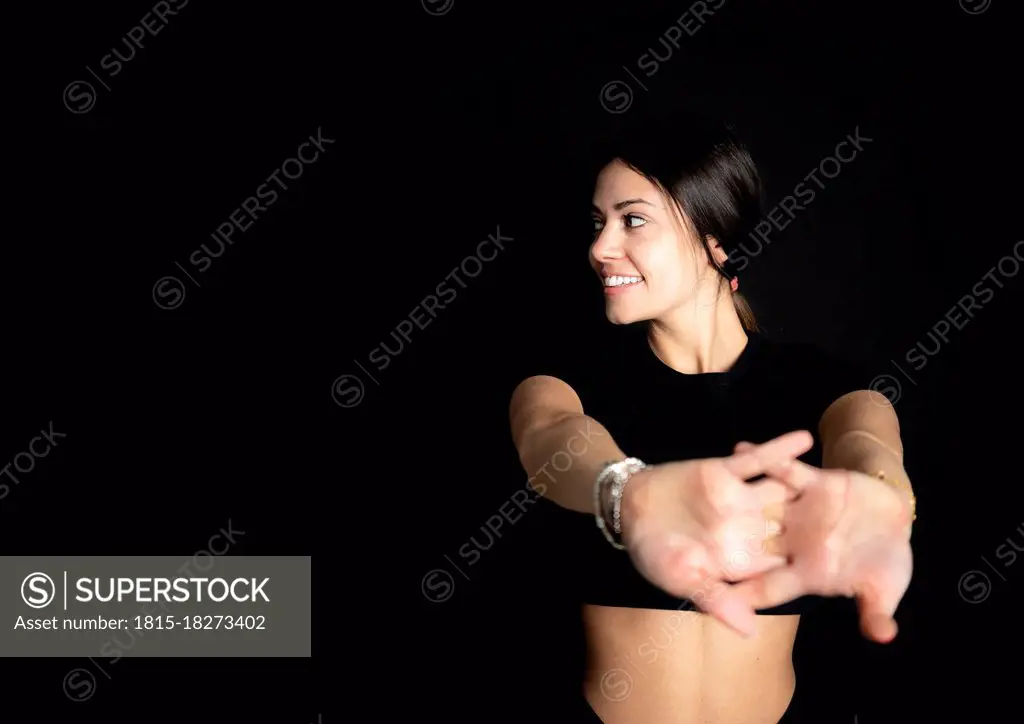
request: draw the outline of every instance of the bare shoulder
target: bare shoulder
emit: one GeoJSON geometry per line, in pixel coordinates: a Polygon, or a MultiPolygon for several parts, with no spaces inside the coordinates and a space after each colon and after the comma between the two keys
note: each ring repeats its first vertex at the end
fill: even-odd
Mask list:
{"type": "Polygon", "coordinates": [[[513,412],[518,408],[545,408],[554,409],[570,412],[582,412],[582,404],[576,391],[565,381],[557,377],[546,375],[535,375],[527,378],[518,384],[512,395],[511,406],[513,412]]]}
{"type": "Polygon", "coordinates": [[[583,406],[579,396],[569,384],[560,378],[547,375],[535,375],[527,378],[518,384],[513,393],[510,404],[510,419],[514,438],[518,439],[520,434],[526,430],[538,425],[550,424],[559,418],[569,415],[583,414],[583,406]]]}

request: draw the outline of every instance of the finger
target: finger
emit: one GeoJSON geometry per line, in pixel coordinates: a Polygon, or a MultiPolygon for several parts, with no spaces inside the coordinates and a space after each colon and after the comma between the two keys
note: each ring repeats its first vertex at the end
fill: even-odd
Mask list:
{"type": "MultiPolygon", "coordinates": [[[[769,511],[775,513],[781,513],[786,503],[794,498],[796,493],[792,486],[778,480],[767,478],[754,483],[745,484],[744,489],[747,495],[753,496],[751,504],[760,514],[769,511]]],[[[772,516],[782,518],[780,515],[772,516]]]]}
{"type": "Polygon", "coordinates": [[[756,617],[753,607],[737,594],[734,587],[721,581],[715,581],[714,585],[708,586],[707,590],[699,591],[693,594],[691,600],[703,611],[746,638],[753,636],[756,632],[756,617]]]}
{"type": "Polygon", "coordinates": [[[823,471],[799,460],[793,460],[771,468],[767,473],[772,477],[784,483],[793,490],[800,491],[820,479],[823,471]]]}
{"type": "MultiPolygon", "coordinates": [[[[792,493],[803,489],[820,477],[820,470],[799,460],[794,459],[783,463],[767,470],[767,475],[783,480],[789,492],[788,498],[792,498],[792,493]]],[[[741,453],[750,451],[757,446],[751,443],[743,441],[735,445],[735,453],[741,453]]]]}
{"type": "Polygon", "coordinates": [[[767,572],[763,576],[751,579],[735,585],[733,589],[746,604],[757,610],[775,607],[796,599],[808,593],[802,578],[797,569],[790,565],[767,572]]]}
{"type": "Polygon", "coordinates": [[[790,461],[810,450],[813,444],[813,437],[805,429],[785,434],[761,445],[757,445],[723,459],[726,469],[735,476],[745,480],[766,473],[768,469],[790,461]]]}
{"type": "MultiPolygon", "coordinates": [[[[770,479],[755,483],[736,483],[743,488],[743,496],[750,496],[743,501],[742,509],[737,510],[730,522],[720,533],[713,559],[718,566],[726,568],[744,567],[743,574],[755,569],[758,573],[777,567],[785,553],[778,541],[768,542],[780,535],[787,504],[796,494],[791,488],[770,479]]],[[[750,575],[726,576],[729,580],[742,580],[750,575]]]]}
{"type": "Polygon", "coordinates": [[[723,570],[723,578],[730,582],[738,582],[750,579],[775,569],[783,567],[788,563],[784,555],[770,553],[770,540],[760,542],[752,546],[754,552],[731,556],[731,565],[727,565],[723,570]]]}
{"type": "Polygon", "coordinates": [[[785,558],[786,552],[783,536],[775,534],[766,538],[763,544],[764,554],[767,556],[785,558]]]}
{"type": "Polygon", "coordinates": [[[762,507],[762,516],[766,521],[780,526],[785,514],[785,502],[773,502],[762,507]]]}
{"type": "Polygon", "coordinates": [[[894,604],[889,601],[872,586],[868,584],[860,589],[856,595],[858,606],[861,630],[866,637],[879,643],[888,643],[894,639],[898,631],[898,627],[893,617],[898,601],[894,604]]]}
{"type": "Polygon", "coordinates": [[[667,566],[676,570],[676,575],[668,575],[660,585],[668,594],[690,600],[696,607],[712,616],[728,627],[745,637],[751,636],[755,630],[755,615],[753,609],[735,596],[721,579],[720,570],[709,572],[708,566],[712,565],[704,551],[695,547],[674,551],[667,566]]]}

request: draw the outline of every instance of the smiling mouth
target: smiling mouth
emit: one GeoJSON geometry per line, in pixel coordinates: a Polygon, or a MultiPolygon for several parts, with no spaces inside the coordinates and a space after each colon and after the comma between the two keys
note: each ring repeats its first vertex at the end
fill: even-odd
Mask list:
{"type": "Polygon", "coordinates": [[[605,288],[613,288],[634,286],[643,282],[644,278],[641,276],[607,276],[602,279],[605,288]]]}

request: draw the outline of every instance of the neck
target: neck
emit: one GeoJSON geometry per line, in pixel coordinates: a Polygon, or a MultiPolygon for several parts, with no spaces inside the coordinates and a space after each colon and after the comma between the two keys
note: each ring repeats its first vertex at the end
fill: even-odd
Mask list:
{"type": "Polygon", "coordinates": [[[712,304],[702,305],[692,302],[651,321],[648,338],[652,349],[663,362],[674,370],[687,374],[695,374],[727,371],[735,362],[747,345],[747,336],[729,294],[723,294],[712,304]]]}

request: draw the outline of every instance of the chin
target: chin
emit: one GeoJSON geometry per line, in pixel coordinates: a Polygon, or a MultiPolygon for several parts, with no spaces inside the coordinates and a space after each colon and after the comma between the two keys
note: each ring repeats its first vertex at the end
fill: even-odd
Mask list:
{"type": "Polygon", "coordinates": [[[614,325],[628,325],[639,321],[643,321],[643,317],[634,313],[630,313],[626,310],[616,309],[613,307],[606,308],[606,316],[609,322],[614,325]]]}

